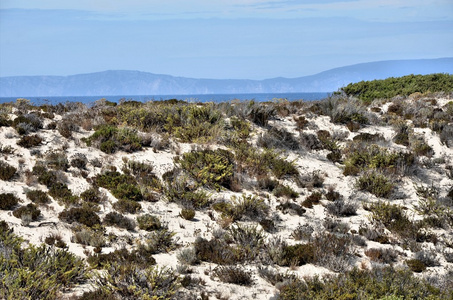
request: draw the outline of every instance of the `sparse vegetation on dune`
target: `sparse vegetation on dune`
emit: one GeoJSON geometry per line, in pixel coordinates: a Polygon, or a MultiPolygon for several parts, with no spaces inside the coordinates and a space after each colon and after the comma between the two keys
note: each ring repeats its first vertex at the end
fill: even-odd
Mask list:
{"type": "Polygon", "coordinates": [[[267,299],[272,296],[282,299],[450,299],[453,295],[453,165],[453,109],[451,75],[435,74],[352,84],[325,100],[313,102],[275,100],[265,103],[250,101],[223,103],[189,103],[175,99],[143,103],[134,101],[107,102],[104,98],[89,107],[79,103],[35,106],[25,99],[0,105],[0,244],[0,299],[207,299],[208,294],[220,299],[256,298],[267,299]]]}

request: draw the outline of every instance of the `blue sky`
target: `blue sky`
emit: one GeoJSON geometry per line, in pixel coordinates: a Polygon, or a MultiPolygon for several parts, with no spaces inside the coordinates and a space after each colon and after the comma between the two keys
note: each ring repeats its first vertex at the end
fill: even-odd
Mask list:
{"type": "Polygon", "coordinates": [[[0,76],[37,75],[68,75],[118,69],[143,71],[160,74],[199,78],[237,78],[260,79],[279,77],[296,77],[314,74],[332,68],[364,62],[384,60],[453,57],[453,0],[345,0],[341,1],[325,0],[296,1],[292,0],[160,0],[0,0],[0,76]]]}

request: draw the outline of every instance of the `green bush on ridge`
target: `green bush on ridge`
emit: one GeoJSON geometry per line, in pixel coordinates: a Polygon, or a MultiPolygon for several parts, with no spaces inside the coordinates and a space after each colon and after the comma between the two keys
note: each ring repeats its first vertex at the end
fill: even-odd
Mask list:
{"type": "Polygon", "coordinates": [[[421,75],[411,75],[395,78],[393,77],[381,80],[366,81],[362,81],[358,83],[352,83],[341,89],[349,96],[355,96],[357,97],[366,103],[370,103],[373,99],[389,99],[398,95],[407,96],[416,92],[423,93],[432,92],[449,92],[453,91],[453,75],[437,73],[439,74],[421,75]]]}

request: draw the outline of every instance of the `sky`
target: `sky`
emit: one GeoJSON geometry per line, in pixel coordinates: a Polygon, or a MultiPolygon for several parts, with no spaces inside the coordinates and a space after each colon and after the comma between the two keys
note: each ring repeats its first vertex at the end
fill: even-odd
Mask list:
{"type": "Polygon", "coordinates": [[[62,76],[111,70],[135,70],[159,74],[196,78],[231,79],[263,79],[279,77],[292,78],[315,74],[333,68],[360,63],[384,60],[417,59],[453,57],[453,0],[445,0],[227,0],[0,0],[0,77],[28,75],[58,75],[62,76]]]}

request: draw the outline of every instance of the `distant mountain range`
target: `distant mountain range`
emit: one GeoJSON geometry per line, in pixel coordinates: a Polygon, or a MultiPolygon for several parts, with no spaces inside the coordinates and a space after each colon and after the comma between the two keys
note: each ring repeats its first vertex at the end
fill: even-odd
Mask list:
{"type": "Polygon", "coordinates": [[[453,74],[453,58],[381,61],[357,64],[333,69],[309,76],[294,78],[276,78],[261,80],[200,79],[170,76],[137,71],[116,70],[67,76],[26,76],[0,77],[0,97],[93,96],[128,95],[165,95],[220,94],[271,93],[312,92],[332,92],[352,82],[402,76],[412,74],[446,73],[453,74]]]}

